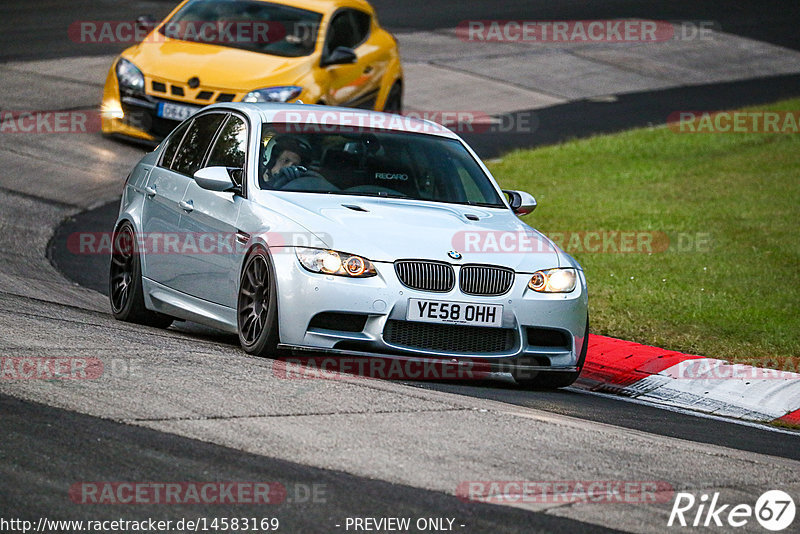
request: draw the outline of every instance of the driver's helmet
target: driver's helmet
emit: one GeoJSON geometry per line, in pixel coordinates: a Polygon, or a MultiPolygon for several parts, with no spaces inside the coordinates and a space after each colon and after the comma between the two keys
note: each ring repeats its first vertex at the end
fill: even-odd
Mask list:
{"type": "Polygon", "coordinates": [[[308,142],[301,138],[296,136],[281,135],[272,137],[268,142],[264,148],[262,161],[264,165],[264,169],[268,171],[273,167],[278,157],[286,150],[292,151],[300,156],[302,164],[307,164],[310,159],[311,153],[311,147],[308,142]]]}

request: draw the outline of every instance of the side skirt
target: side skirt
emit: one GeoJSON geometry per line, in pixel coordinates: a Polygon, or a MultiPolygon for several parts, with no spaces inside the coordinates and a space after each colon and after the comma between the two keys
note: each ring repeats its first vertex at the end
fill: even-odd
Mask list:
{"type": "Polygon", "coordinates": [[[236,310],[231,308],[214,303],[174,290],[145,277],[142,278],[145,303],[147,308],[178,318],[195,322],[219,329],[233,334],[237,334],[237,325],[236,310]]]}

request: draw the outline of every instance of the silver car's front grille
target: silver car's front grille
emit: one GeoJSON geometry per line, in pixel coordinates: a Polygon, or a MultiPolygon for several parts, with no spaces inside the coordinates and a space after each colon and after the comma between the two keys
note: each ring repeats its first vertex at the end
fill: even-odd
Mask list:
{"type": "Polygon", "coordinates": [[[403,260],[395,262],[395,271],[402,284],[410,288],[418,290],[438,292],[448,292],[454,287],[455,281],[455,275],[452,266],[447,264],[427,261],[407,260],[403,260]]]}
{"type": "Polygon", "coordinates": [[[461,291],[466,294],[472,295],[491,296],[501,295],[509,291],[513,285],[514,277],[514,271],[504,268],[490,266],[472,265],[467,265],[461,268],[459,277],[461,291]]]}

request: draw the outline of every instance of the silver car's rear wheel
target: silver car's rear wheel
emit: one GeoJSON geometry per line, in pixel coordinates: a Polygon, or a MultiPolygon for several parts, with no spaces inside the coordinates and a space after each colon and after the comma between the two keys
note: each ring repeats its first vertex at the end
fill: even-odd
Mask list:
{"type": "Polygon", "coordinates": [[[278,343],[276,286],[271,261],[266,251],[260,247],[256,247],[248,256],[241,276],[237,307],[237,324],[240,343],[246,352],[253,354],[264,355],[275,351],[278,343]]]}
{"type": "Polygon", "coordinates": [[[130,223],[124,222],[114,235],[109,276],[109,297],[114,317],[119,320],[163,328],[167,327],[174,321],[171,317],[149,310],[145,307],[143,291],[140,258],[135,246],[135,234],[130,223]]]}

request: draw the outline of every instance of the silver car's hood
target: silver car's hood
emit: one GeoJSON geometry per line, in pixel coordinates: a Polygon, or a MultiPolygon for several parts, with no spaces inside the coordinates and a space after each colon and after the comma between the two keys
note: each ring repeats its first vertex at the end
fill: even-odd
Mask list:
{"type": "Polygon", "coordinates": [[[479,263],[505,266],[520,272],[531,272],[540,269],[560,266],[559,251],[552,242],[540,233],[520,221],[510,210],[399,199],[384,199],[371,197],[281,192],[264,199],[266,204],[315,234],[331,249],[361,255],[374,261],[392,262],[404,258],[427,259],[457,263],[479,263]],[[447,256],[449,251],[456,251],[463,256],[458,262],[447,256]]]}

